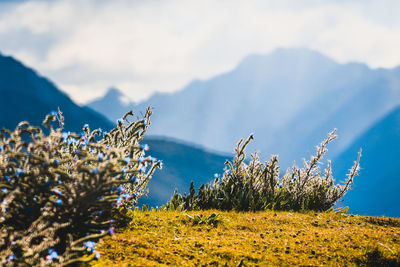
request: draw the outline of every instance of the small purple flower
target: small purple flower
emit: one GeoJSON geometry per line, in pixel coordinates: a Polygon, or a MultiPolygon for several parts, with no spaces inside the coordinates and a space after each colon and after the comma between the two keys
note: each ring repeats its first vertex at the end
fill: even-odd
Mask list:
{"type": "Polygon", "coordinates": [[[125,161],[127,165],[131,160],[132,159],[128,156],[129,157],[126,157],[124,161],[125,161]]]}
{"type": "Polygon", "coordinates": [[[141,146],[142,150],[147,151],[149,150],[149,148],[148,144],[144,144],[142,145],[141,146]]]}
{"type": "Polygon", "coordinates": [[[80,154],[80,150],[78,149],[76,149],[75,152],[78,156],[80,154]]]}
{"type": "Polygon", "coordinates": [[[114,227],[110,227],[108,230],[109,235],[110,234],[113,234],[115,231],[114,227]]]}

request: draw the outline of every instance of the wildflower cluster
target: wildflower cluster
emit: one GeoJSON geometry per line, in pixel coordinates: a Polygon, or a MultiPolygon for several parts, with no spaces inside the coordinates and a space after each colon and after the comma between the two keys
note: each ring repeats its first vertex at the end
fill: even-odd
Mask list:
{"type": "Polygon", "coordinates": [[[361,150],[343,185],[334,185],[330,160],[323,174],[318,165],[327,151],[326,145],[337,137],[334,129],[328,136],[316,149],[316,155],[311,157],[309,161],[304,161],[304,168],[297,168],[295,164],[287,170],[285,174],[280,176],[277,156],[273,155],[269,162],[260,162],[257,152],[251,155],[252,159],[247,166],[245,162],[245,148],[253,137],[252,134],[244,143],[242,138],[235,149],[236,154],[232,162],[227,161],[225,171],[222,176],[216,174],[214,182],[203,185],[199,188],[197,195],[193,183],[191,183],[189,195],[181,195],[176,192],[165,207],[170,210],[179,209],[189,210],[206,209],[235,210],[241,211],[273,209],[280,210],[291,210],[295,211],[306,210],[324,211],[331,208],[350,190],[353,179],[358,173],[361,150]]]}
{"type": "Polygon", "coordinates": [[[148,146],[140,143],[150,123],[151,110],[147,109],[143,119],[131,122],[127,119],[134,113],[127,113],[117,124],[115,128],[108,133],[98,129],[91,130],[89,126],[84,124],[82,134],[63,132],[64,119],[60,111],[48,114],[43,123],[50,133],[46,135],[40,127],[34,127],[22,121],[13,132],[3,129],[0,135],[0,265],[70,265],[99,258],[100,254],[95,250],[96,242],[106,235],[113,234],[115,226],[127,217],[126,213],[137,201],[140,196],[146,193],[146,186],[156,168],[161,166],[161,162],[149,156],[144,157],[148,146]],[[59,126],[53,130],[54,121],[58,121],[59,126]]]}

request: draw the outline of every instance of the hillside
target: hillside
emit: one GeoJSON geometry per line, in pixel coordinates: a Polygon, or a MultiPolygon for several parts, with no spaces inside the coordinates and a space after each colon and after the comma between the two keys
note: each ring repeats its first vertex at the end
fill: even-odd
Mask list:
{"type": "Polygon", "coordinates": [[[349,192],[345,197],[343,205],[348,205],[353,213],[381,216],[400,216],[399,196],[400,178],[399,168],[400,164],[400,106],[388,114],[374,125],[362,135],[347,149],[333,161],[333,169],[335,177],[343,177],[347,171],[348,162],[351,162],[359,149],[363,148],[363,156],[361,160],[361,175],[356,179],[354,189],[349,192]]]}
{"type": "Polygon", "coordinates": [[[175,189],[178,189],[180,193],[188,192],[191,180],[193,181],[197,189],[202,184],[210,181],[214,179],[214,174],[223,172],[224,163],[227,159],[231,159],[232,155],[221,155],[210,152],[203,148],[194,146],[190,144],[186,144],[172,139],[150,137],[144,141],[150,145],[150,153],[152,156],[163,160],[164,166],[163,170],[157,170],[148,184],[149,192],[148,196],[142,197],[139,204],[148,204],[152,206],[161,206],[171,199],[175,189]]]}
{"type": "Polygon", "coordinates": [[[400,266],[400,219],[356,216],[351,215],[327,213],[307,214],[269,211],[253,213],[219,212],[215,210],[221,220],[217,220],[216,225],[206,223],[194,225],[192,219],[196,214],[201,215],[205,218],[209,217],[214,211],[182,212],[153,211],[149,212],[134,211],[132,215],[132,220],[127,228],[119,230],[113,238],[106,238],[97,248],[101,254],[100,261],[91,263],[95,266],[179,266],[229,266],[237,266],[242,261],[243,266],[315,266],[319,265],[336,266],[400,266]]]}
{"type": "Polygon", "coordinates": [[[33,125],[41,125],[45,115],[59,107],[65,115],[65,129],[73,131],[81,131],[83,125],[86,123],[90,124],[92,128],[98,128],[109,129],[113,127],[112,123],[100,114],[86,107],[81,107],[77,105],[65,94],[58,89],[52,82],[36,73],[33,69],[25,66],[20,62],[11,57],[0,55],[0,92],[1,96],[0,101],[0,127],[4,127],[13,130],[20,121],[26,120],[33,125]]]}

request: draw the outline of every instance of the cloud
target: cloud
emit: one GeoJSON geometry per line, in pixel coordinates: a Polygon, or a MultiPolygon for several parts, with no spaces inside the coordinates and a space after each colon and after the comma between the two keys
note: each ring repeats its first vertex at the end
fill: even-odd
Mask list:
{"type": "Polygon", "coordinates": [[[25,1],[0,5],[0,52],[11,54],[55,81],[60,87],[80,103],[101,95],[110,86],[118,87],[134,100],[144,99],[156,91],[170,92],[181,88],[193,79],[205,79],[234,68],[243,57],[255,53],[267,53],[278,47],[306,47],[317,50],[341,62],[356,61],[364,62],[373,67],[392,67],[400,64],[400,55],[397,50],[400,45],[400,19],[395,11],[400,9],[399,1],[322,1],[302,0],[280,1],[249,1],[222,0],[184,1],[172,0],[162,1],[94,0],[82,1],[61,0],[57,1],[25,1]]]}

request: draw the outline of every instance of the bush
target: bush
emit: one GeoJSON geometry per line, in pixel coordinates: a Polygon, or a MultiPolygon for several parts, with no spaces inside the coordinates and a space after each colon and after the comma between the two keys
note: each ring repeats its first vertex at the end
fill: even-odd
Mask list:
{"type": "Polygon", "coordinates": [[[148,146],[140,143],[150,123],[151,110],[147,109],[143,119],[131,122],[127,119],[134,114],[128,113],[118,121],[116,127],[108,133],[98,129],[91,131],[88,125],[84,125],[82,134],[63,132],[64,120],[61,112],[53,112],[47,116],[43,123],[48,130],[47,136],[41,128],[31,126],[26,122],[21,122],[13,132],[3,129],[0,134],[0,265],[68,265],[95,259],[100,255],[95,249],[95,242],[114,231],[114,227],[123,222],[127,212],[137,201],[140,196],[146,193],[146,186],[156,167],[161,167],[161,162],[151,157],[144,157],[148,146]],[[55,130],[52,125],[57,119],[59,125],[55,130]]]}
{"type": "Polygon", "coordinates": [[[350,190],[353,179],[358,173],[361,150],[343,185],[334,185],[330,160],[322,175],[319,164],[327,150],[326,145],[337,137],[334,129],[328,136],[316,149],[316,155],[311,157],[309,161],[304,161],[304,168],[297,168],[295,164],[280,177],[277,155],[273,155],[269,162],[260,162],[257,152],[251,155],[251,160],[249,164],[245,164],[245,148],[253,138],[252,134],[243,144],[243,138],[239,141],[235,149],[236,154],[232,162],[227,161],[225,170],[221,178],[217,174],[213,183],[203,184],[199,189],[197,195],[192,181],[189,195],[181,196],[176,190],[170,201],[166,204],[166,208],[171,210],[178,209],[190,210],[207,209],[212,209],[246,211],[252,211],[269,209],[298,211],[303,210],[325,211],[331,208],[350,190]]]}

